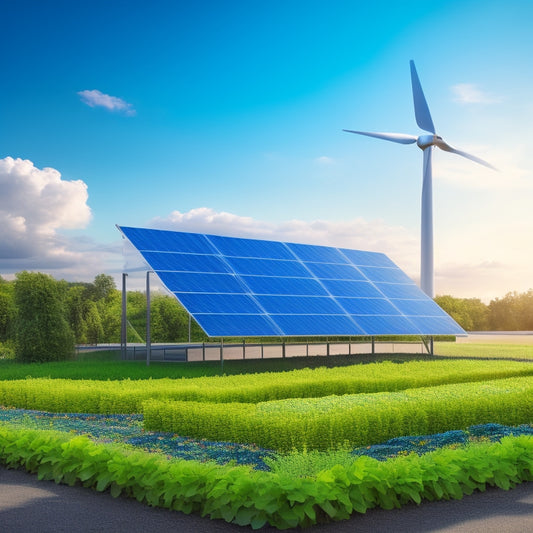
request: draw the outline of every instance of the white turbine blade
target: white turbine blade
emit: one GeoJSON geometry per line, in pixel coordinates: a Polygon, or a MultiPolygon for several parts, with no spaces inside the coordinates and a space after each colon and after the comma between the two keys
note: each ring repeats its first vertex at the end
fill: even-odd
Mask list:
{"type": "Polygon", "coordinates": [[[411,144],[416,143],[417,137],[412,135],[395,133],[369,132],[356,131],[352,130],[348,130],[344,129],[343,131],[367,136],[385,140],[403,144],[411,144]]]}
{"type": "Polygon", "coordinates": [[[413,98],[416,122],[420,128],[434,134],[436,133],[427,102],[424,95],[413,59],[410,63],[413,98]]]}
{"type": "Polygon", "coordinates": [[[442,150],[456,154],[466,158],[493,170],[498,170],[494,166],[487,162],[482,159],[475,156],[454,148],[449,145],[440,139],[440,141],[435,144],[442,150]]]}

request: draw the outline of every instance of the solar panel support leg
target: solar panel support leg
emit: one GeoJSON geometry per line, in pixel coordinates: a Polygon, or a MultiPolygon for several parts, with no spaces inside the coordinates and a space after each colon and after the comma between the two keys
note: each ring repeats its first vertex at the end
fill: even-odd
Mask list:
{"type": "Polygon", "coordinates": [[[203,342],[202,345],[202,360],[205,361],[205,342],[203,342]]]}
{"type": "Polygon", "coordinates": [[[375,353],[375,339],[372,335],[371,339],[372,351],[373,356],[375,353]]]}
{"type": "Polygon", "coordinates": [[[220,352],[221,368],[221,372],[223,375],[224,365],[224,349],[223,338],[221,338],[220,345],[220,352]]]}
{"type": "Polygon", "coordinates": [[[430,354],[433,355],[434,355],[434,339],[432,335],[430,338],[430,354]]]}
{"type": "Polygon", "coordinates": [[[123,272],[122,277],[122,304],[121,327],[121,357],[123,360],[127,359],[127,299],[126,282],[128,274],[123,272]]]}
{"type": "Polygon", "coordinates": [[[285,358],[286,356],[286,350],[285,341],[283,341],[282,344],[282,358],[285,358]]]}
{"type": "Polygon", "coordinates": [[[330,346],[329,339],[327,339],[326,342],[326,354],[329,358],[330,354],[330,346]]]}
{"type": "Polygon", "coordinates": [[[348,355],[351,355],[351,336],[348,340],[348,355]]]}
{"type": "Polygon", "coordinates": [[[151,313],[150,290],[150,275],[151,271],[146,271],[146,301],[147,305],[146,316],[146,365],[149,366],[151,357],[151,326],[150,319],[151,313]]]}
{"type": "Polygon", "coordinates": [[[243,350],[243,360],[245,360],[245,339],[243,338],[242,348],[243,350]]]}

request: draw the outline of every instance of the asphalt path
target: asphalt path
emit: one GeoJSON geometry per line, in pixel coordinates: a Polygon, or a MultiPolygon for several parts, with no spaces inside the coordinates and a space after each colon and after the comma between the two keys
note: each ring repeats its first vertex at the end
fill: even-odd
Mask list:
{"type": "MultiPolygon", "coordinates": [[[[10,470],[0,467],[0,532],[5,533],[87,533],[92,532],[131,533],[151,531],[181,533],[197,532],[204,533],[252,532],[251,528],[234,525],[218,520],[211,520],[192,515],[149,507],[134,500],[121,497],[113,498],[107,493],[101,493],[79,486],[58,485],[51,481],[39,481],[36,476],[19,470],[10,470]]],[[[533,482],[524,483],[509,491],[491,488],[484,492],[466,496],[461,500],[426,502],[419,506],[411,505],[389,511],[378,509],[354,515],[350,520],[315,526],[306,531],[313,533],[373,533],[387,532],[402,533],[427,532],[466,533],[524,533],[533,531],[533,482]]],[[[264,532],[279,531],[271,527],[266,527],[257,531],[264,532]]]]}

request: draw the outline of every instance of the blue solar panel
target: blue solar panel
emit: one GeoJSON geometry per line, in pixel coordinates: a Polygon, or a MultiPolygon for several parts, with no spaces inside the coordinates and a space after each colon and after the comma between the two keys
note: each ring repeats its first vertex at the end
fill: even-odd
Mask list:
{"type": "Polygon", "coordinates": [[[349,315],[401,315],[402,313],[389,301],[383,298],[337,298],[337,300],[349,315]]]}
{"type": "Polygon", "coordinates": [[[365,276],[356,268],[350,265],[319,263],[305,262],[304,265],[308,268],[311,273],[319,279],[353,280],[366,280],[365,276]]]}
{"type": "Polygon", "coordinates": [[[343,248],[339,250],[343,255],[347,257],[352,264],[356,266],[370,266],[393,267],[397,268],[395,264],[384,254],[380,253],[346,249],[343,248]]]}
{"type": "Polygon", "coordinates": [[[306,269],[300,262],[296,261],[266,259],[244,258],[226,257],[227,263],[236,274],[263,276],[286,277],[310,277],[309,273],[306,269]]]}
{"type": "Polygon", "coordinates": [[[258,295],[257,300],[262,307],[270,314],[298,314],[302,315],[309,314],[320,314],[324,315],[333,314],[346,314],[335,300],[331,297],[295,296],[266,296],[258,295]]]}
{"type": "Polygon", "coordinates": [[[323,246],[298,244],[286,243],[289,248],[300,260],[305,261],[324,263],[331,263],[344,264],[349,263],[348,259],[344,256],[337,249],[323,246]]]}
{"type": "Polygon", "coordinates": [[[354,320],[356,320],[360,327],[366,331],[368,335],[421,335],[422,333],[418,327],[408,318],[401,316],[372,316],[368,315],[366,316],[353,316],[354,320]]]}
{"type": "Polygon", "coordinates": [[[192,272],[215,273],[233,273],[232,269],[219,257],[212,255],[173,253],[169,252],[165,253],[150,251],[152,252],[141,252],[146,261],[151,266],[154,271],[171,271],[192,272]]]}
{"type": "Polygon", "coordinates": [[[230,257],[241,257],[271,259],[283,259],[294,260],[294,257],[283,243],[272,241],[261,241],[249,239],[225,237],[219,236],[208,236],[209,241],[214,245],[220,254],[230,257]]]}
{"type": "Polygon", "coordinates": [[[341,297],[358,297],[379,298],[383,296],[376,287],[376,286],[368,281],[357,281],[335,280],[322,280],[324,287],[329,291],[331,295],[341,297]]]}
{"type": "Polygon", "coordinates": [[[202,293],[198,294],[188,293],[180,293],[179,298],[182,304],[194,315],[198,313],[209,314],[228,314],[235,313],[237,309],[240,314],[263,314],[264,312],[255,300],[251,296],[243,294],[220,294],[202,293]]]}
{"type": "Polygon", "coordinates": [[[121,231],[140,252],[153,271],[194,317],[207,334],[212,337],[283,336],[435,335],[440,334],[465,335],[464,331],[404,273],[385,254],[320,246],[156,230],[122,227],[121,231]]]}
{"type": "Polygon", "coordinates": [[[402,271],[398,268],[367,267],[361,267],[358,268],[369,280],[375,282],[400,283],[413,284],[412,280],[402,271]]]}
{"type": "Polygon", "coordinates": [[[275,315],[273,318],[282,330],[286,336],[333,336],[350,335],[356,336],[367,334],[355,322],[345,315],[275,315]]]}

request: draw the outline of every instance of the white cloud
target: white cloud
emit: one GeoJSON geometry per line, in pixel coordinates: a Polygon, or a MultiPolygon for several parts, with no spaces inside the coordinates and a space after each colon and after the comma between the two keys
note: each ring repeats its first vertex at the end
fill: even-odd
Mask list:
{"type": "Polygon", "coordinates": [[[98,90],[84,90],[77,93],[81,98],[82,102],[91,107],[102,107],[110,111],[124,113],[125,115],[132,116],[137,113],[131,104],[118,97],[105,94],[98,90]]]}
{"type": "MultiPolygon", "coordinates": [[[[165,217],[155,218],[149,223],[150,227],[172,230],[315,244],[366,250],[385,253],[417,283],[419,279],[420,257],[420,244],[418,230],[414,233],[403,227],[390,225],[382,220],[366,220],[361,217],[345,221],[316,220],[312,221],[293,220],[277,223],[268,222],[202,207],[183,213],[176,210],[165,217]]],[[[435,286],[437,294],[450,294],[457,297],[477,297],[487,302],[496,297],[500,297],[513,290],[524,292],[531,287],[531,251],[524,243],[530,230],[529,226],[520,231],[518,227],[489,228],[484,225],[468,225],[468,216],[466,224],[443,233],[445,221],[439,220],[440,229],[435,236],[435,286]]],[[[499,219],[494,224],[502,224],[499,219]]]]}
{"type": "Polygon", "coordinates": [[[159,217],[152,220],[149,225],[153,227],[178,231],[185,231],[232,236],[315,244],[366,250],[386,253],[396,262],[413,274],[417,271],[418,251],[416,238],[403,227],[387,225],[383,220],[366,221],[361,217],[346,221],[335,221],[317,220],[313,221],[293,220],[277,223],[268,222],[224,212],[218,212],[210,208],[204,207],[191,210],[185,213],[174,211],[166,217],[159,217]]]}
{"type": "Polygon", "coordinates": [[[86,227],[91,218],[91,211],[87,203],[88,196],[86,184],[82,180],[68,181],[62,180],[59,172],[52,168],[37,169],[31,161],[7,157],[0,160],[0,224],[0,272],[11,273],[26,269],[59,269],[81,264],[84,260],[81,253],[76,250],[77,244],[69,241],[56,232],[62,229],[77,229],[86,227]]]}
{"type": "Polygon", "coordinates": [[[317,163],[321,165],[331,165],[335,163],[335,160],[327,156],[321,156],[313,160],[317,163]]]}
{"type": "Polygon", "coordinates": [[[465,83],[461,83],[451,87],[451,90],[454,95],[454,101],[464,104],[491,104],[500,102],[502,98],[497,98],[486,93],[479,89],[475,84],[465,83]]]}

